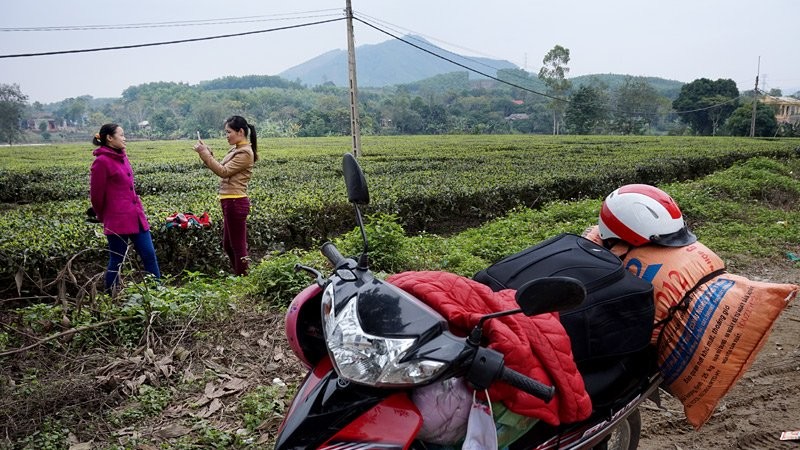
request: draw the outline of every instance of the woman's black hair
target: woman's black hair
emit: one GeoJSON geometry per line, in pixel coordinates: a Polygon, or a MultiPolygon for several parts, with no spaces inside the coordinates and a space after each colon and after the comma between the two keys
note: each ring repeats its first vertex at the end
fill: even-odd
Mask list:
{"type": "Polygon", "coordinates": [[[108,123],[101,126],[100,131],[94,136],[92,141],[94,145],[103,146],[107,146],[107,139],[108,135],[112,135],[115,133],[116,129],[120,127],[117,123],[108,123]]]}
{"type": "Polygon", "coordinates": [[[257,136],[255,127],[247,122],[242,116],[234,115],[225,120],[225,124],[235,131],[244,130],[244,136],[249,138],[254,157],[254,162],[258,161],[257,148],[257,136]]]}

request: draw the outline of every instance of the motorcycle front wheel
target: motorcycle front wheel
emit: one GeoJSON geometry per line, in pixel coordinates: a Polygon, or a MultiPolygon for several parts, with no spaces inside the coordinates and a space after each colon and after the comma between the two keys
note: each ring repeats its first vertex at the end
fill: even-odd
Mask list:
{"type": "Polygon", "coordinates": [[[637,450],[641,432],[641,416],[638,408],[628,416],[625,421],[619,423],[612,431],[608,438],[598,445],[593,448],[596,450],[637,450]]]}

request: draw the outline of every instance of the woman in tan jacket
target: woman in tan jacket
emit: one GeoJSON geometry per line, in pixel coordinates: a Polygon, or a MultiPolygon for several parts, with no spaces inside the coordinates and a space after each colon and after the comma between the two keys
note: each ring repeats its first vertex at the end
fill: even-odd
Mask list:
{"type": "Polygon", "coordinates": [[[237,275],[246,275],[249,266],[246,219],[250,211],[250,203],[247,193],[248,183],[251,177],[254,164],[257,159],[257,137],[255,127],[240,116],[232,116],[223,123],[228,143],[232,146],[221,162],[216,160],[208,146],[200,138],[194,147],[204,164],[221,179],[218,192],[223,216],[223,249],[230,259],[233,271],[237,275]]]}

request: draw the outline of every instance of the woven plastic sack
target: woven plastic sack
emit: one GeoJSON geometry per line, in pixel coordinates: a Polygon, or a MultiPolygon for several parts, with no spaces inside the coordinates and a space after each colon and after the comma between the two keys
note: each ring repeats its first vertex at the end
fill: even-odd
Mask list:
{"type": "Polygon", "coordinates": [[[752,364],[767,339],[775,321],[791,300],[797,296],[799,287],[795,285],[758,282],[734,275],[727,274],[716,277],[691,294],[687,310],[677,310],[672,320],[665,324],[659,348],[659,364],[667,390],[682,402],[687,419],[696,429],[700,428],[710,417],[719,401],[734,385],[752,364]]]}
{"type": "MultiPolygon", "coordinates": [[[[800,289],[797,285],[758,282],[724,272],[721,259],[699,242],[686,247],[672,248],[651,245],[633,248],[623,245],[610,249],[624,260],[626,267],[641,277],[650,277],[654,285],[657,321],[671,317],[654,337],[658,344],[658,360],[667,390],[682,402],[687,420],[697,429],[707,421],[720,401],[752,364],[767,339],[775,321],[800,289]]],[[[584,236],[593,241],[602,243],[595,227],[585,231],[584,236]]]]}

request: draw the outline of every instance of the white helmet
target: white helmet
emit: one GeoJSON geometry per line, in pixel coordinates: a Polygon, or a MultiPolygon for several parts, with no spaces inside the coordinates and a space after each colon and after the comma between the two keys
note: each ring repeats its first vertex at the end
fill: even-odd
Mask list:
{"type": "Polygon", "coordinates": [[[687,227],[677,204],[667,193],[653,186],[642,184],[631,184],[620,187],[607,196],[603,203],[599,218],[599,231],[601,239],[617,238],[635,246],[640,246],[651,242],[662,246],[678,247],[688,245],[696,241],[696,237],[687,227]]]}

